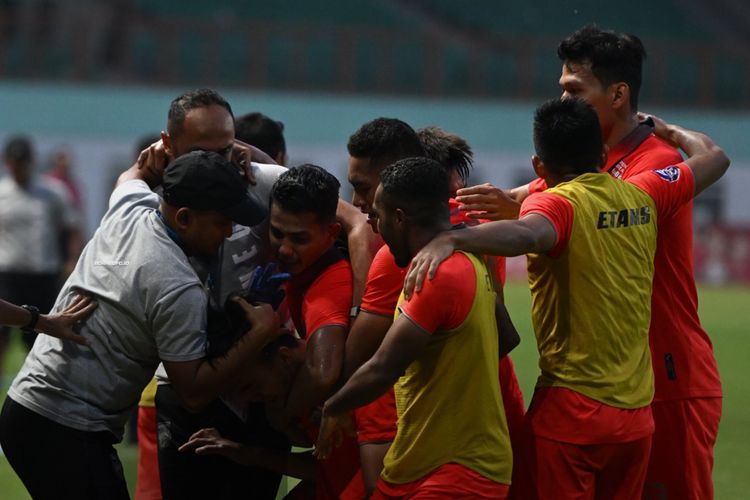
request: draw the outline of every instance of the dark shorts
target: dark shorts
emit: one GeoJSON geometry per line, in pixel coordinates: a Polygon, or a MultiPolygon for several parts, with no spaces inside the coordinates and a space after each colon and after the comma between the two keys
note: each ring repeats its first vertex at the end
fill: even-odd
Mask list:
{"type": "Polygon", "coordinates": [[[203,428],[215,427],[226,438],[252,446],[289,451],[290,445],[285,435],[273,429],[268,422],[262,404],[252,404],[247,422],[243,422],[218,398],[199,413],[190,413],[184,409],[171,385],[158,385],[156,396],[158,457],[163,499],[232,499],[236,498],[275,499],[282,475],[262,468],[241,465],[220,456],[200,456],[194,453],[179,452],[178,448],[187,441],[192,434],[203,428]]]}
{"type": "Polygon", "coordinates": [[[84,432],[59,424],[28,409],[8,397],[5,401],[0,418],[0,444],[8,461],[34,500],[58,499],[125,500],[129,498],[121,464],[113,445],[116,440],[114,435],[108,432],[84,432]]]}

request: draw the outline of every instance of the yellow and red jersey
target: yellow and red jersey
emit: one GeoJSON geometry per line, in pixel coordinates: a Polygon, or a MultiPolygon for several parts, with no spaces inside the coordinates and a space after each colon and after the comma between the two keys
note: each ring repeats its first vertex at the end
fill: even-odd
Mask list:
{"type": "Polygon", "coordinates": [[[417,359],[410,364],[395,386],[398,426],[396,437],[384,460],[383,481],[394,484],[405,484],[419,479],[447,463],[459,464],[497,483],[510,484],[512,456],[498,379],[498,337],[495,324],[495,292],[485,264],[479,257],[457,251],[439,266],[433,279],[426,281],[421,291],[400,303],[395,315],[404,314],[418,327],[431,334],[431,338],[417,359]]]}
{"type": "Polygon", "coordinates": [[[555,227],[558,239],[552,251],[545,255],[529,255],[529,280],[533,297],[532,314],[540,355],[540,386],[567,387],[605,404],[620,408],[639,408],[649,404],[653,396],[653,379],[647,338],[650,321],[651,286],[657,231],[657,218],[670,216],[692,197],[694,190],[692,172],[685,164],[649,172],[623,183],[603,174],[585,174],[528,198],[523,204],[520,217],[534,212],[547,218],[555,227]]]}
{"type": "MultiPolygon", "coordinates": [[[[720,379],[711,341],[700,323],[694,270],[693,247],[692,200],[660,221],[654,267],[651,320],[649,337],[655,380],[655,401],[710,397],[721,397],[722,393],[720,379]]],[[[677,150],[650,134],[641,142],[635,144],[629,135],[610,150],[604,170],[614,177],[626,180],[645,172],[680,163],[682,159],[677,150]]],[[[546,190],[546,184],[539,178],[528,185],[530,193],[546,190]]],[[[637,135],[638,129],[631,135],[637,135]]]]}

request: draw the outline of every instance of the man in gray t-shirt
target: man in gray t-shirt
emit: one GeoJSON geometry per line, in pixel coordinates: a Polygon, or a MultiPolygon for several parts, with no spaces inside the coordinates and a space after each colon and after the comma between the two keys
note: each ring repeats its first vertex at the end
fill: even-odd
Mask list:
{"type": "Polygon", "coordinates": [[[160,182],[160,172],[133,167],[121,175],[101,225],[84,250],[75,269],[63,289],[53,310],[65,308],[79,292],[96,297],[99,305],[81,329],[89,344],[88,348],[41,335],[12,385],[0,416],[0,443],[12,466],[34,498],[127,498],[127,490],[117,456],[111,445],[122,437],[124,423],[161,359],[176,392],[186,407],[199,409],[227,387],[243,363],[253,358],[278,330],[278,323],[269,305],[253,307],[241,302],[253,327],[219,360],[205,361],[206,292],[187,257],[213,255],[231,233],[232,221],[248,226],[256,225],[265,215],[265,210],[247,195],[246,182],[235,166],[216,153],[193,151],[174,161],[163,173],[164,200],[150,190],[160,182]]]}

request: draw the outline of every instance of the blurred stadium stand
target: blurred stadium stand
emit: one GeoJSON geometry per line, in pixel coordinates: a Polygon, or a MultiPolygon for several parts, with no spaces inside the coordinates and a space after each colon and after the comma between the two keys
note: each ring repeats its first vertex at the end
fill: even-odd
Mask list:
{"type": "MultiPolygon", "coordinates": [[[[640,108],[715,137],[734,160],[728,176],[698,198],[694,204],[696,269],[702,280],[719,283],[734,280],[750,284],[750,212],[747,194],[750,189],[750,146],[745,133],[750,115],[750,2],[743,0],[641,0],[607,4],[594,0],[247,0],[0,0],[0,140],[20,130],[36,138],[41,159],[62,143],[72,151],[85,199],[87,234],[92,233],[105,209],[113,180],[133,159],[133,143],[143,134],[163,129],[167,106],[174,96],[190,88],[209,86],[219,89],[239,112],[260,110],[284,122],[292,164],[311,162],[323,165],[342,180],[342,196],[347,196],[345,143],[350,133],[375,116],[398,116],[416,127],[439,124],[468,138],[476,153],[476,167],[470,183],[489,181],[504,188],[528,182],[533,175],[529,165],[531,119],[536,103],[560,93],[557,83],[560,68],[555,49],[560,39],[588,22],[641,36],[648,50],[640,108]]],[[[524,272],[524,265],[509,263],[509,274],[524,272]]]]}
{"type": "Polygon", "coordinates": [[[713,108],[750,108],[750,4],[743,0],[670,0],[605,3],[594,0],[471,0],[332,0],[328,1],[186,0],[0,0],[0,78],[112,83],[233,86],[248,89],[298,90],[330,92],[539,100],[557,94],[557,87],[548,75],[559,72],[559,63],[552,49],[561,38],[587,22],[640,35],[649,51],[643,100],[647,105],[713,108]]]}

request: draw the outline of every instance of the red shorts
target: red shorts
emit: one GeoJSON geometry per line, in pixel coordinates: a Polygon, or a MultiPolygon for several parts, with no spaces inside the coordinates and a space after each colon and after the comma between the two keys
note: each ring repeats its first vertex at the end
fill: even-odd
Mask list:
{"type": "Polygon", "coordinates": [[[512,499],[521,499],[526,498],[521,489],[524,474],[522,452],[525,448],[522,442],[525,408],[523,395],[510,356],[506,355],[499,361],[499,380],[503,402],[513,454],[513,466],[512,481],[508,497],[512,499]]]}
{"type": "Polygon", "coordinates": [[[643,489],[651,444],[651,436],[624,443],[577,445],[533,436],[531,449],[527,451],[527,464],[531,469],[532,480],[536,486],[536,498],[546,500],[594,498],[612,500],[625,500],[640,499],[643,489]]]}
{"type": "Polygon", "coordinates": [[[380,443],[391,442],[395,437],[397,429],[397,412],[395,402],[395,397],[393,387],[387,392],[374,401],[362,407],[358,408],[354,411],[357,435],[357,440],[360,444],[367,443],[380,443]]]}
{"type": "Polygon", "coordinates": [[[138,500],[162,500],[158,460],[156,411],[155,407],[138,407],[137,430],[139,454],[138,453],[137,479],[134,498],[138,500]]]}
{"type": "Polygon", "coordinates": [[[378,480],[377,486],[371,497],[372,500],[421,499],[490,499],[503,500],[507,498],[508,485],[493,481],[464,466],[453,463],[443,465],[424,477],[413,482],[402,484],[394,484],[385,482],[382,478],[378,480]]]}
{"type": "Polygon", "coordinates": [[[510,357],[507,355],[500,359],[499,366],[499,380],[507,423],[511,441],[514,442],[522,430],[525,410],[524,398],[515,372],[513,363],[510,357]]]}
{"type": "Polygon", "coordinates": [[[722,409],[722,398],[697,398],[693,399],[653,402],[651,406],[656,427],[652,445],[644,492],[644,499],[676,498],[690,500],[709,500],[714,498],[712,476],[713,460],[713,449],[716,441],[722,409]]]}

